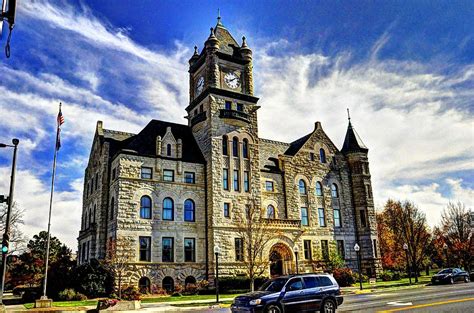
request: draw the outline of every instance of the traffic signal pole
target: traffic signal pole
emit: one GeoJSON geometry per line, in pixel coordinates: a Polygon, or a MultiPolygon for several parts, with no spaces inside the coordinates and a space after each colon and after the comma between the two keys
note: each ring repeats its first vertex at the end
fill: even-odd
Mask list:
{"type": "Polygon", "coordinates": [[[10,189],[8,199],[8,206],[7,210],[5,231],[3,235],[2,246],[2,276],[0,292],[0,306],[3,306],[3,299],[5,283],[5,278],[7,266],[7,256],[9,248],[10,223],[10,217],[13,204],[14,187],[15,183],[16,166],[17,148],[19,141],[18,139],[13,139],[12,142],[14,144],[14,148],[11,174],[10,189]]]}

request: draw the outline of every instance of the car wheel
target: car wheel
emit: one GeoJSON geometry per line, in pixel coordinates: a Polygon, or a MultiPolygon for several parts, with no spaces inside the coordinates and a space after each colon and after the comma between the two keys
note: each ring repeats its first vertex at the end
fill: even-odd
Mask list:
{"type": "Polygon", "coordinates": [[[454,284],[454,279],[451,277],[449,281],[450,284],[454,284]]]}
{"type": "Polygon", "coordinates": [[[471,280],[468,279],[470,278],[466,276],[464,278],[464,282],[467,283],[471,280]]]}
{"type": "Polygon", "coordinates": [[[321,308],[321,313],[335,313],[336,311],[336,305],[334,301],[330,299],[326,300],[325,300],[321,308]]]}
{"type": "Polygon", "coordinates": [[[275,305],[270,305],[266,308],[265,312],[268,313],[281,313],[282,311],[279,306],[275,305]]]}

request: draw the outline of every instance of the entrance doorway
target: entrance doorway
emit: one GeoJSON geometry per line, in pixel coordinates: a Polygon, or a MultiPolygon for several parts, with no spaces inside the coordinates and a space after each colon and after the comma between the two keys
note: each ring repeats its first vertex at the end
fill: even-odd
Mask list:
{"type": "Polygon", "coordinates": [[[273,246],[270,251],[269,257],[270,263],[270,273],[271,277],[282,276],[290,273],[292,262],[292,253],[290,249],[285,245],[281,243],[278,243],[273,246]]]}

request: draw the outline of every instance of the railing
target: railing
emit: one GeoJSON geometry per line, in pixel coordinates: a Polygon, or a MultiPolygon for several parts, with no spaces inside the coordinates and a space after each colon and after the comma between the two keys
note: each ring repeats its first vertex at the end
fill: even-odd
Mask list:
{"type": "Polygon", "coordinates": [[[220,117],[223,118],[235,119],[243,121],[248,123],[249,121],[249,119],[248,114],[245,113],[241,111],[231,110],[225,109],[221,109],[220,112],[220,117]]]}
{"type": "Polygon", "coordinates": [[[191,121],[191,125],[194,125],[207,119],[206,111],[205,111],[198,114],[193,117],[192,117],[191,121]]]}
{"type": "Polygon", "coordinates": [[[271,226],[279,227],[292,228],[297,228],[301,227],[301,220],[281,219],[275,219],[267,218],[263,218],[262,220],[267,223],[271,226]]]}

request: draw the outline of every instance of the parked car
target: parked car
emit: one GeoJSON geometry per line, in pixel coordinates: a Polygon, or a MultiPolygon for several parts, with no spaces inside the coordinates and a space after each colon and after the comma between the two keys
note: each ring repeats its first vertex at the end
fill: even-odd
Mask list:
{"type": "Polygon", "coordinates": [[[453,284],[458,281],[468,282],[470,281],[469,274],[466,272],[458,268],[447,268],[442,270],[433,276],[431,280],[432,284],[446,283],[453,284]]]}
{"type": "Polygon", "coordinates": [[[236,297],[231,306],[231,312],[234,313],[250,312],[255,313],[270,313],[313,312],[317,310],[323,313],[331,313],[336,312],[337,307],[343,303],[343,298],[341,294],[339,285],[331,275],[325,274],[305,274],[299,275],[284,276],[269,280],[257,291],[249,293],[236,297]]]}

